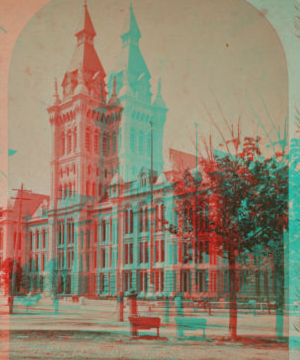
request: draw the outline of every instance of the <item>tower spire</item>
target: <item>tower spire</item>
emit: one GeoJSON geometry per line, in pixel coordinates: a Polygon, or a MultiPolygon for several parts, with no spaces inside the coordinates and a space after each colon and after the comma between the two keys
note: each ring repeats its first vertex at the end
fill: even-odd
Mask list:
{"type": "Polygon", "coordinates": [[[102,79],[100,77],[99,82],[100,80],[99,86],[100,84],[100,97],[99,95],[100,101],[100,105],[104,105],[105,103],[104,92],[102,79]]]}
{"type": "Polygon", "coordinates": [[[128,44],[132,44],[137,45],[140,38],[141,38],[141,34],[133,11],[132,3],[130,3],[129,12],[126,19],[121,38],[122,38],[123,42],[123,46],[127,45],[128,44]]]}
{"type": "Polygon", "coordinates": [[[55,86],[54,99],[55,97],[54,105],[59,105],[61,101],[60,100],[58,92],[57,78],[55,78],[55,86]]]}
{"type": "Polygon", "coordinates": [[[166,106],[165,102],[162,97],[161,92],[161,78],[158,79],[157,93],[155,101],[153,102],[153,106],[164,108],[166,108],[166,106]]]}
{"type": "Polygon", "coordinates": [[[109,102],[109,104],[119,104],[119,101],[116,90],[116,76],[114,76],[113,81],[113,87],[111,96],[109,102]]]}
{"type": "Polygon", "coordinates": [[[75,35],[78,39],[78,41],[81,41],[83,37],[83,35],[85,35],[93,38],[94,37],[96,36],[96,33],[92,22],[90,16],[87,6],[87,1],[85,0],[84,3],[84,11],[82,15],[78,26],[77,31],[75,35]]]}

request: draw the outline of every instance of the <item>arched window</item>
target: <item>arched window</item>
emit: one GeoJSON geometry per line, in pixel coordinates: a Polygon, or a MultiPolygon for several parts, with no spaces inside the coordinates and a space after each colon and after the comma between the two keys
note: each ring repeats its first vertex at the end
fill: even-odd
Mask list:
{"type": "Polygon", "coordinates": [[[144,135],[143,131],[140,131],[139,134],[139,153],[141,156],[144,152],[144,135]]]}
{"type": "Polygon", "coordinates": [[[205,228],[207,229],[209,226],[209,206],[210,205],[206,204],[204,210],[205,208],[205,221],[204,219],[205,223],[205,228]]]}
{"type": "Polygon", "coordinates": [[[89,196],[90,188],[90,184],[88,180],[86,183],[86,195],[89,196]]]}
{"type": "Polygon", "coordinates": [[[98,188],[98,196],[101,196],[101,183],[99,183],[98,188]]]}
{"type": "Polygon", "coordinates": [[[130,132],[130,148],[133,153],[135,150],[135,130],[132,128],[130,132]]]}
{"type": "Polygon", "coordinates": [[[73,136],[73,142],[74,152],[77,148],[77,129],[75,126],[73,136]]]}
{"type": "Polygon", "coordinates": [[[125,213],[125,219],[124,217],[125,223],[125,234],[128,234],[129,231],[128,230],[129,226],[128,228],[128,211],[126,208],[125,213]]]}
{"type": "Polygon", "coordinates": [[[72,148],[72,137],[71,130],[69,130],[67,136],[67,150],[68,154],[71,152],[72,148]]]}
{"type": "Polygon", "coordinates": [[[61,136],[62,146],[62,155],[65,155],[65,136],[64,131],[61,136]]]}
{"type": "Polygon", "coordinates": [[[30,232],[30,251],[34,250],[33,249],[33,234],[31,230],[30,232]]]}
{"type": "Polygon", "coordinates": [[[178,228],[178,213],[176,209],[174,212],[174,226],[177,231],[178,228]]]}
{"type": "Polygon", "coordinates": [[[145,231],[148,232],[149,228],[148,212],[147,206],[144,211],[145,223],[145,231]]]}
{"type": "Polygon", "coordinates": [[[165,225],[165,209],[164,204],[161,204],[161,226],[162,230],[164,229],[165,225]]]}
{"type": "Polygon", "coordinates": [[[84,247],[84,235],[82,230],[81,229],[80,235],[81,245],[81,249],[85,248],[84,247]]]}
{"type": "Polygon", "coordinates": [[[106,223],[104,218],[102,221],[102,242],[105,242],[106,240],[106,223]]]}
{"type": "Polygon", "coordinates": [[[109,154],[109,150],[110,146],[109,141],[109,135],[108,133],[104,133],[103,138],[103,154],[104,156],[108,156],[109,154]]]}
{"type": "Polygon", "coordinates": [[[86,136],[85,140],[86,150],[89,151],[91,150],[91,137],[90,130],[88,127],[86,130],[86,136]]]}
{"type": "Polygon", "coordinates": [[[192,232],[193,230],[193,210],[191,206],[189,209],[189,231],[192,232]]]}
{"type": "Polygon", "coordinates": [[[113,144],[113,151],[112,149],[113,154],[115,154],[117,149],[117,136],[115,132],[114,131],[112,140],[113,144]]]}
{"type": "Polygon", "coordinates": [[[94,135],[94,152],[97,154],[99,151],[99,134],[97,130],[94,135]]]}
{"type": "Polygon", "coordinates": [[[183,214],[183,232],[186,233],[187,231],[188,216],[188,212],[187,208],[185,208],[183,214]]]}
{"type": "Polygon", "coordinates": [[[92,189],[92,196],[95,197],[96,195],[96,186],[95,182],[93,182],[92,189]]]}
{"type": "Polygon", "coordinates": [[[90,229],[87,229],[87,249],[91,248],[90,247],[90,229]]]}
{"type": "Polygon", "coordinates": [[[149,132],[147,136],[147,154],[150,158],[151,154],[151,132],[149,132]]]}
{"type": "Polygon", "coordinates": [[[133,211],[131,208],[130,213],[130,232],[132,235],[133,231],[133,211]]]}
{"type": "Polygon", "coordinates": [[[64,187],[64,198],[67,198],[67,184],[65,184],[64,187]]]}
{"type": "Polygon", "coordinates": [[[98,231],[98,225],[96,221],[94,224],[94,242],[97,243],[98,231]]]}
{"type": "Polygon", "coordinates": [[[141,207],[140,212],[140,232],[143,232],[144,230],[144,226],[143,222],[144,224],[143,214],[143,210],[141,207]]]}

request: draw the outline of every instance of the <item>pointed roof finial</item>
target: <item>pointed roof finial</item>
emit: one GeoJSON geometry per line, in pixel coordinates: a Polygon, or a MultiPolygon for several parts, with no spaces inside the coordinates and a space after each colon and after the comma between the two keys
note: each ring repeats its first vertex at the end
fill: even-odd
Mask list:
{"type": "Polygon", "coordinates": [[[116,76],[114,76],[113,80],[113,84],[112,97],[116,97],[117,96],[116,91],[116,76]]]}
{"type": "Polygon", "coordinates": [[[157,96],[157,97],[161,97],[161,78],[159,78],[158,81],[157,96]]]}
{"type": "Polygon", "coordinates": [[[121,37],[123,41],[132,40],[133,42],[137,43],[140,38],[141,38],[141,34],[133,11],[132,2],[130,2],[129,12],[125,21],[121,37]]]}
{"type": "Polygon", "coordinates": [[[87,0],[84,0],[84,10],[82,14],[81,13],[81,17],[75,36],[79,36],[83,33],[85,33],[94,37],[96,36],[96,33],[92,22],[90,16],[89,12],[87,8],[87,0]]]}
{"type": "Polygon", "coordinates": [[[163,99],[161,93],[161,78],[158,79],[157,93],[155,101],[153,102],[153,106],[164,108],[166,107],[165,101],[163,99]]]}
{"type": "Polygon", "coordinates": [[[114,76],[113,81],[113,87],[111,96],[109,102],[109,104],[115,104],[115,105],[119,104],[119,101],[116,90],[116,76],[114,76]]]}
{"type": "Polygon", "coordinates": [[[99,97],[100,99],[100,105],[106,104],[105,103],[105,99],[104,97],[103,84],[101,77],[99,80],[100,80],[100,93],[99,97]]]}
{"type": "Polygon", "coordinates": [[[60,104],[60,100],[58,92],[57,78],[55,78],[55,91],[54,96],[55,100],[54,105],[58,105],[60,104]]]}

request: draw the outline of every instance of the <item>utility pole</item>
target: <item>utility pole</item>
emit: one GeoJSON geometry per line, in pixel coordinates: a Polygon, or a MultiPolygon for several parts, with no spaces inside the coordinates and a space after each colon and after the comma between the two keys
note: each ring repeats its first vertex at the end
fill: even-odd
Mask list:
{"type": "MultiPolygon", "coordinates": [[[[199,248],[198,239],[198,201],[197,197],[198,191],[198,125],[195,121],[196,135],[196,159],[195,186],[195,234],[194,247],[193,251],[195,267],[194,280],[194,289],[191,290],[197,291],[196,290],[197,286],[196,281],[197,283],[197,261],[198,263],[197,254],[197,249],[199,248]]],[[[194,309],[195,311],[195,306],[194,309]]]]}
{"type": "MultiPolygon", "coordinates": [[[[15,251],[17,251],[18,243],[21,239],[21,227],[22,213],[23,201],[27,201],[32,199],[28,198],[30,199],[23,198],[24,193],[23,182],[21,185],[20,193],[19,197],[12,197],[12,199],[19,200],[20,200],[19,214],[18,219],[16,236],[15,243],[13,243],[13,265],[12,284],[12,290],[14,290],[15,286],[15,278],[16,274],[15,269],[15,251]]],[[[15,191],[19,191],[19,189],[12,189],[15,191]]],[[[30,193],[32,192],[30,191],[26,191],[30,193]]]]}
{"type": "Polygon", "coordinates": [[[149,276],[150,274],[149,285],[149,291],[152,295],[154,289],[153,274],[153,263],[154,251],[153,247],[154,229],[153,230],[154,223],[153,219],[154,219],[153,197],[153,123],[154,122],[150,121],[151,129],[151,176],[150,180],[151,188],[151,213],[150,217],[151,221],[150,232],[150,271],[149,276]]]}

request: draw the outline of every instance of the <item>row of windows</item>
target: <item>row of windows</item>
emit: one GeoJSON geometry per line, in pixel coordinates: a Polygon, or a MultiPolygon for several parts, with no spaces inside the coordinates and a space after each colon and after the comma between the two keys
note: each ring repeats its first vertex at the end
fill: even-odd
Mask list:
{"type": "MultiPolygon", "coordinates": [[[[40,232],[38,229],[35,232],[35,237],[32,231],[30,231],[29,242],[30,240],[29,246],[30,244],[30,251],[32,251],[40,249],[46,249],[48,245],[47,242],[47,234],[48,236],[46,229],[42,229],[40,232]],[[35,245],[34,242],[34,237],[35,239],[35,245]]],[[[19,240],[19,244],[21,243],[19,240]]]]}
{"type": "Polygon", "coordinates": [[[64,221],[60,221],[58,225],[58,245],[60,246],[65,244],[65,238],[66,236],[67,244],[74,244],[75,237],[74,226],[74,221],[73,219],[69,219],[67,220],[66,229],[65,228],[65,223],[64,221]]]}
{"type": "Polygon", "coordinates": [[[59,270],[61,270],[65,268],[65,264],[67,269],[71,269],[73,268],[74,260],[74,251],[72,250],[67,250],[66,265],[65,262],[65,252],[62,250],[61,249],[58,253],[58,262],[59,270]]]}
{"type": "Polygon", "coordinates": [[[69,154],[73,151],[74,152],[76,151],[77,147],[77,129],[76,127],[72,130],[68,130],[67,133],[63,132],[61,134],[61,149],[62,155],[69,154]]]}
{"type": "Polygon", "coordinates": [[[40,257],[37,255],[33,257],[30,258],[29,263],[29,271],[31,272],[35,272],[44,271],[46,266],[47,266],[48,254],[49,253],[42,253],[40,257]]]}
{"type": "Polygon", "coordinates": [[[137,153],[144,156],[145,150],[150,158],[151,154],[151,132],[148,133],[147,137],[145,137],[145,133],[141,130],[138,134],[138,138],[136,132],[134,128],[132,128],[130,132],[130,148],[132,152],[139,152],[137,153]],[[136,143],[137,139],[138,139],[138,148],[136,143]]]}
{"type": "Polygon", "coordinates": [[[71,182],[63,184],[60,185],[58,191],[58,197],[59,199],[74,198],[76,194],[75,189],[76,188],[75,181],[73,183],[71,182]]]}
{"type": "Polygon", "coordinates": [[[152,115],[151,119],[149,115],[144,115],[146,114],[140,113],[138,110],[136,113],[135,109],[132,114],[132,119],[141,120],[143,122],[149,123],[147,122],[151,121],[153,124],[154,118],[152,115]]]}

